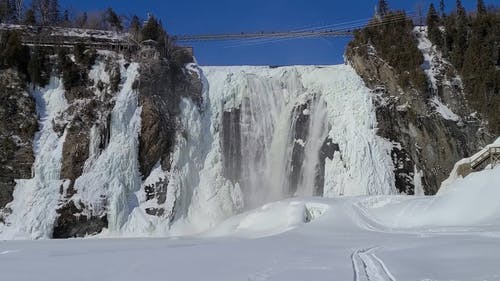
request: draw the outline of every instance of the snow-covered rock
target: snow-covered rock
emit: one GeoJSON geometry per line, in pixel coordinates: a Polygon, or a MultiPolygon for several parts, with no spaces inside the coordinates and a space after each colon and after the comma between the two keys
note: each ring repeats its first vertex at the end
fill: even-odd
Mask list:
{"type": "Polygon", "coordinates": [[[408,31],[417,39],[404,44],[415,44],[415,49],[421,52],[423,64],[415,70],[412,65],[405,69],[400,69],[389,64],[376,49],[375,42],[364,44],[355,40],[349,45],[346,54],[346,60],[363,79],[367,86],[373,91],[379,135],[399,145],[393,147],[391,154],[395,166],[396,187],[401,193],[414,194],[421,187],[426,194],[435,194],[438,190],[441,182],[447,178],[455,162],[474,153],[492,140],[495,136],[489,133],[479,115],[474,117],[463,92],[463,86],[455,68],[428,39],[426,27],[417,27],[408,31]],[[404,80],[404,71],[421,71],[422,77],[427,78],[427,87],[409,84],[403,90],[404,80]]]}

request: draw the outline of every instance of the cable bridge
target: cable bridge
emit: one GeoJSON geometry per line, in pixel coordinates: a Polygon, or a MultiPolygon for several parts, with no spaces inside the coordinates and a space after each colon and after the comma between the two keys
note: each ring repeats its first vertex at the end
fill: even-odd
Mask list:
{"type": "MultiPolygon", "coordinates": [[[[142,47],[144,42],[137,42],[133,40],[131,34],[111,31],[64,27],[46,26],[36,26],[18,25],[0,24],[0,31],[17,31],[21,33],[22,41],[23,45],[32,46],[65,47],[71,48],[79,44],[87,45],[99,50],[124,51],[136,50],[142,47]]],[[[368,27],[376,27],[396,23],[410,19],[414,19],[415,16],[402,14],[373,21],[372,19],[365,19],[314,27],[288,31],[270,31],[209,34],[181,35],[175,35],[171,36],[176,42],[183,43],[198,42],[221,41],[247,41],[255,43],[264,42],[274,42],[282,40],[305,38],[343,37],[347,38],[352,37],[356,31],[368,27]]],[[[188,50],[192,53],[192,47],[179,47],[188,50]]]]}
{"type": "Polygon", "coordinates": [[[402,14],[390,16],[376,20],[371,18],[339,23],[296,30],[272,32],[267,31],[255,32],[226,33],[214,34],[179,35],[173,36],[173,38],[178,42],[192,42],[215,41],[244,40],[252,40],[267,39],[271,41],[276,40],[288,39],[309,38],[334,37],[352,37],[356,31],[360,30],[367,27],[378,27],[390,24],[393,24],[409,20],[416,22],[423,20],[413,12],[408,14],[402,14]]]}
{"type": "Polygon", "coordinates": [[[174,39],[178,42],[214,41],[237,40],[269,39],[282,39],[303,38],[326,37],[350,37],[354,35],[355,30],[317,30],[308,30],[304,31],[297,31],[275,32],[257,32],[243,33],[245,32],[238,33],[216,34],[183,35],[174,36],[174,39]]]}

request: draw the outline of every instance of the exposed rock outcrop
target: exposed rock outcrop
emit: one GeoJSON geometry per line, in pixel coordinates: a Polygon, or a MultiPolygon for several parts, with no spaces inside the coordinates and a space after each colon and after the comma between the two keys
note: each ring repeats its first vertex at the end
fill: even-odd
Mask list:
{"type": "Polygon", "coordinates": [[[224,111],[222,115],[222,129],[220,133],[221,135],[221,144],[223,156],[224,176],[233,183],[239,182],[241,175],[241,135],[240,120],[241,108],[234,108],[229,111],[224,111]]]}
{"type": "Polygon", "coordinates": [[[32,177],[31,168],[34,162],[33,147],[33,142],[38,126],[34,100],[28,93],[26,87],[25,77],[20,77],[20,73],[13,69],[9,69],[0,71],[0,111],[0,220],[2,220],[1,209],[14,198],[12,196],[15,185],[14,179],[27,179],[32,177]]]}
{"type": "MultiPolygon", "coordinates": [[[[52,236],[56,238],[79,237],[100,232],[108,226],[108,199],[104,192],[98,202],[82,201],[79,191],[89,187],[81,185],[78,180],[85,172],[86,167],[92,164],[107,147],[110,136],[111,113],[115,105],[118,93],[121,89],[125,77],[121,77],[120,72],[124,73],[132,62],[139,63],[139,74],[132,86],[137,93],[138,104],[141,108],[141,130],[139,136],[139,150],[138,154],[139,170],[143,180],[149,176],[154,166],[159,162],[166,173],[170,170],[171,162],[170,158],[179,129],[179,104],[182,97],[190,98],[197,103],[201,103],[202,83],[196,72],[160,57],[159,51],[146,47],[129,58],[128,63],[120,54],[108,52],[99,54],[85,76],[89,79],[79,82],[78,86],[66,90],[65,96],[69,104],[68,109],[55,120],[55,128],[59,135],[66,134],[63,150],[61,177],[65,181],[60,190],[60,202],[52,236]]],[[[146,200],[155,200],[159,206],[165,203],[168,180],[162,177],[156,182],[143,187],[140,192],[144,192],[146,200]]],[[[143,211],[148,215],[161,217],[166,212],[162,208],[148,208],[143,211]]],[[[85,66],[79,66],[86,72],[85,66]]]]}
{"type": "MultiPolygon", "coordinates": [[[[170,170],[170,154],[174,145],[176,134],[178,127],[178,116],[180,112],[179,104],[182,97],[190,98],[198,104],[202,102],[201,98],[202,86],[201,80],[196,73],[180,66],[172,63],[161,57],[158,52],[147,47],[139,52],[138,60],[141,64],[140,71],[140,78],[137,82],[137,87],[139,95],[139,105],[142,106],[142,121],[139,150],[140,172],[145,179],[150,173],[154,165],[160,161],[163,169],[170,170]]],[[[191,57],[191,61],[185,63],[193,62],[191,57]]]]}
{"type": "Polygon", "coordinates": [[[395,167],[396,185],[399,191],[408,194],[414,194],[416,178],[419,170],[423,172],[421,183],[426,194],[436,194],[442,180],[447,178],[455,162],[479,149],[483,145],[491,142],[493,138],[481,124],[481,119],[471,113],[463,94],[461,85],[457,84],[451,64],[441,63],[446,66],[437,78],[439,82],[439,91],[435,92],[431,86],[424,92],[412,88],[402,89],[399,85],[399,74],[386,62],[377,55],[375,48],[371,44],[362,46],[350,45],[346,54],[347,60],[363,79],[367,86],[373,90],[374,99],[378,124],[378,134],[394,143],[392,154],[395,167]],[[446,104],[452,109],[453,117],[447,116],[443,109],[447,110],[446,104]]]}
{"type": "MultiPolygon", "coordinates": [[[[139,97],[139,104],[142,108],[141,115],[141,130],[139,138],[139,158],[140,170],[143,180],[149,176],[154,166],[159,162],[164,172],[169,172],[171,168],[171,156],[180,127],[180,103],[182,98],[188,98],[192,100],[199,106],[202,102],[202,83],[198,73],[185,65],[193,62],[192,56],[184,56],[184,60],[180,62],[174,58],[170,61],[162,58],[156,50],[149,48],[143,48],[139,53],[137,59],[140,64],[140,77],[136,84],[139,97]]],[[[168,178],[160,178],[157,182],[143,188],[147,201],[155,201],[154,206],[162,206],[166,200],[167,187],[169,183],[168,178]]],[[[144,210],[148,215],[162,217],[168,212],[161,207],[149,207],[144,210]]],[[[174,54],[184,54],[183,50],[177,50],[174,54]]],[[[174,219],[171,215],[168,220],[174,219]]]]}

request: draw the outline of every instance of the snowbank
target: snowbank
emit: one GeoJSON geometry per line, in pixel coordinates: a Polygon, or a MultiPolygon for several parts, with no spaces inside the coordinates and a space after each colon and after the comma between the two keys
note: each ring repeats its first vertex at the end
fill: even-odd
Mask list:
{"type": "Polygon", "coordinates": [[[414,198],[406,197],[393,198],[396,200],[389,200],[382,206],[371,206],[362,202],[361,206],[368,209],[370,219],[383,226],[394,230],[401,229],[423,229],[447,227],[466,227],[482,225],[500,221],[500,206],[498,198],[500,198],[500,166],[493,169],[487,169],[481,172],[473,173],[466,177],[455,180],[451,186],[449,192],[431,197],[418,197],[414,198]]]}

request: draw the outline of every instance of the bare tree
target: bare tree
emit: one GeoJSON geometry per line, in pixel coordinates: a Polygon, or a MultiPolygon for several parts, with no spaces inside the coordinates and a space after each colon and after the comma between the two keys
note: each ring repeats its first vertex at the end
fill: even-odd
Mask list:
{"type": "Polygon", "coordinates": [[[18,22],[22,21],[24,12],[24,5],[23,0],[16,0],[14,1],[15,9],[15,13],[16,21],[18,22]]]}
{"type": "Polygon", "coordinates": [[[32,0],[32,8],[35,12],[39,18],[42,25],[46,25],[50,23],[51,17],[51,5],[50,0],[32,0]]]}

